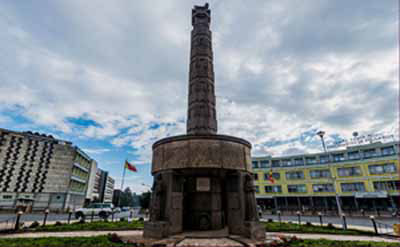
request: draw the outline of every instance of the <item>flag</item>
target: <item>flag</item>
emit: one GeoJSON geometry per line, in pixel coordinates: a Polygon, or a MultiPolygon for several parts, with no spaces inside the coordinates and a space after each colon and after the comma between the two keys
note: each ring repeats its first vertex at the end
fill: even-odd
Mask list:
{"type": "Polygon", "coordinates": [[[273,185],[275,182],[275,181],[272,175],[273,175],[272,170],[269,171],[268,179],[273,185]]]}
{"type": "Polygon", "coordinates": [[[125,163],[125,168],[131,171],[136,172],[137,172],[137,170],[135,166],[131,164],[126,160],[125,163]]]}

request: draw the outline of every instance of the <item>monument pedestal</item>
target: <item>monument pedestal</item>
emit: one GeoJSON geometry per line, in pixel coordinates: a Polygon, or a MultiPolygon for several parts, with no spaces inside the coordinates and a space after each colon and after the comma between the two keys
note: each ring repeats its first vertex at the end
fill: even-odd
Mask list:
{"type": "Polygon", "coordinates": [[[143,236],[144,238],[148,238],[159,239],[167,237],[169,235],[168,226],[168,222],[164,221],[156,221],[152,222],[144,222],[144,229],[143,236]]]}
{"type": "Polygon", "coordinates": [[[246,221],[244,224],[244,235],[250,239],[259,240],[264,240],[265,238],[265,229],[263,225],[260,222],[256,221],[246,221]]]}

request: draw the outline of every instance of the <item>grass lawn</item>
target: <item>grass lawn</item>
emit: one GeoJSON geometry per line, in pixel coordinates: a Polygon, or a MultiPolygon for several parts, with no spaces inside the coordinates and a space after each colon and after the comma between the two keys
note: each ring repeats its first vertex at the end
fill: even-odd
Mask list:
{"type": "MultiPolygon", "coordinates": [[[[34,231],[49,232],[81,231],[111,230],[138,230],[143,229],[143,221],[134,221],[130,222],[126,221],[106,222],[102,221],[96,221],[96,222],[64,224],[60,225],[52,225],[40,226],[33,229],[34,231]]],[[[263,222],[268,232],[281,232],[304,233],[310,233],[333,234],[356,235],[374,235],[373,232],[358,230],[343,230],[338,228],[332,227],[313,225],[300,225],[292,223],[264,222],[263,222]]]]}
{"type": "Polygon", "coordinates": [[[67,237],[59,238],[55,237],[41,238],[28,238],[6,239],[0,239],[0,247],[124,247],[133,246],[121,243],[116,243],[112,242],[108,236],[97,236],[95,237],[67,237]]]}
{"type": "Polygon", "coordinates": [[[319,240],[294,240],[286,242],[276,243],[272,243],[268,246],[273,247],[399,247],[399,243],[374,242],[366,241],[343,241],[325,240],[321,239],[319,240]]]}
{"type": "Polygon", "coordinates": [[[39,226],[33,231],[50,232],[55,232],[76,231],[85,231],[108,230],[132,230],[143,229],[143,221],[134,221],[130,222],[126,221],[110,222],[98,221],[87,223],[80,223],[78,222],[70,224],[54,225],[39,226]]]}
{"type": "MultiPolygon", "coordinates": [[[[110,235],[106,236],[86,237],[69,237],[57,238],[53,237],[45,238],[29,238],[7,239],[0,239],[0,247],[133,247],[137,245],[133,244],[126,244],[113,241],[110,235]]],[[[321,240],[287,240],[283,242],[267,244],[263,247],[398,247],[399,243],[368,242],[362,241],[343,241],[321,240]]]]}
{"type": "Polygon", "coordinates": [[[351,229],[345,230],[339,228],[323,226],[313,225],[302,225],[291,223],[267,222],[263,222],[266,228],[266,231],[271,232],[282,232],[305,233],[311,233],[332,234],[355,235],[374,235],[374,233],[372,232],[359,230],[355,230],[351,229]]]}

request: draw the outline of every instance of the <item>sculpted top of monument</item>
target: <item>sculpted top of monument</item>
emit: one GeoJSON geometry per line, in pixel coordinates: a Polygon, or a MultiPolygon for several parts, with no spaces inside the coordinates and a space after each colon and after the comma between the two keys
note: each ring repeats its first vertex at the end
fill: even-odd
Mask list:
{"type": "Polygon", "coordinates": [[[191,50],[190,61],[189,84],[188,116],[187,121],[187,134],[198,135],[202,135],[217,134],[217,125],[215,105],[214,78],[212,42],[212,38],[210,28],[210,11],[207,4],[204,6],[195,6],[192,10],[192,21],[193,29],[191,33],[191,50]]]}

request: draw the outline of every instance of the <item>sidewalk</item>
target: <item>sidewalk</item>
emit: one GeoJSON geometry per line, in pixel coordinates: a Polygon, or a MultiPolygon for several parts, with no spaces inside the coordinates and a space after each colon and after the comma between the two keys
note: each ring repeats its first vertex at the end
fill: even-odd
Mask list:
{"type": "MultiPolygon", "coordinates": [[[[142,235],[142,230],[133,230],[131,231],[87,231],[65,232],[48,232],[26,233],[21,233],[4,235],[0,235],[0,238],[30,238],[53,237],[85,237],[105,235],[112,233],[116,233],[120,236],[136,236],[138,237],[142,235]]],[[[361,236],[341,235],[319,234],[312,234],[290,233],[284,233],[277,232],[273,233],[266,233],[267,239],[279,239],[279,236],[285,236],[290,237],[295,236],[302,239],[321,239],[335,240],[362,241],[387,242],[396,242],[400,243],[400,239],[394,239],[376,236],[361,236]]]]}

